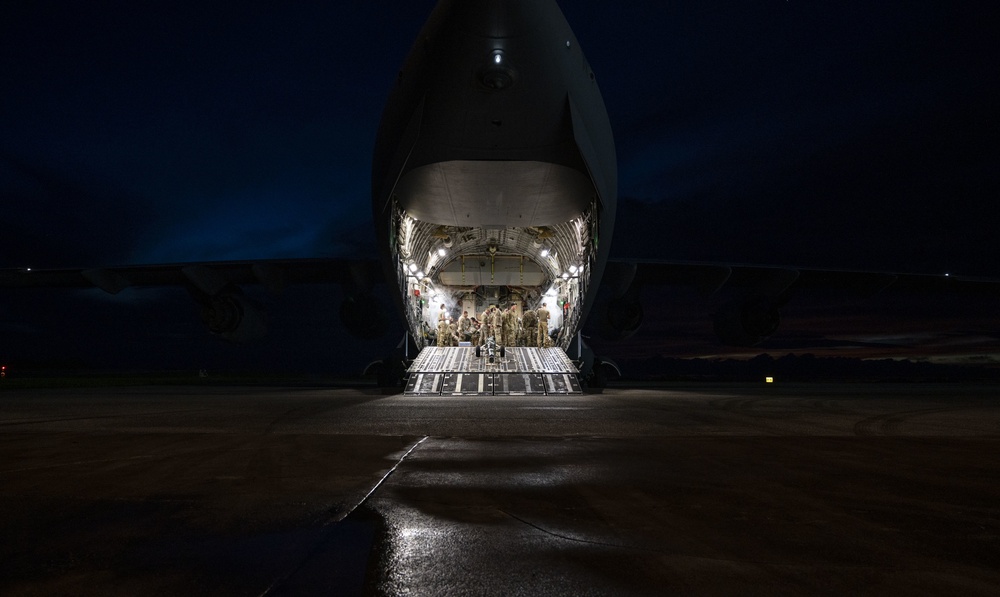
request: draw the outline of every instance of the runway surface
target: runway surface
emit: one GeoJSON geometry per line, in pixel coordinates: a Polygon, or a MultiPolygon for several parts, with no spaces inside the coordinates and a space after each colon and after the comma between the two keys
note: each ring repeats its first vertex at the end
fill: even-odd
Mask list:
{"type": "Polygon", "coordinates": [[[438,595],[887,594],[996,595],[1000,586],[1000,387],[989,385],[758,385],[692,384],[569,396],[465,397],[387,397],[368,390],[327,388],[187,387],[0,390],[0,595],[266,595],[317,594],[438,595]]]}

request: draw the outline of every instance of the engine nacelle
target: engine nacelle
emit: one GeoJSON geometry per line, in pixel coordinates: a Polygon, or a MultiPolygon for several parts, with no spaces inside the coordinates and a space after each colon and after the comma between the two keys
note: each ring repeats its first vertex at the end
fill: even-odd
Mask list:
{"type": "Polygon", "coordinates": [[[607,298],[598,303],[596,307],[601,314],[600,335],[608,340],[621,340],[629,337],[637,331],[643,321],[644,313],[640,300],[641,292],[641,284],[636,283],[636,274],[638,270],[636,263],[613,262],[607,265],[601,285],[607,289],[607,298]]]}
{"type": "Polygon", "coordinates": [[[729,302],[722,306],[714,315],[714,330],[718,338],[725,344],[737,346],[753,346],[767,339],[778,329],[780,322],[780,313],[774,300],[764,297],[755,297],[747,300],[729,302]]]}
{"type": "Polygon", "coordinates": [[[610,340],[619,340],[627,338],[634,334],[639,328],[644,318],[644,311],[640,300],[631,293],[623,297],[609,301],[602,327],[602,336],[610,340]]]}
{"type": "Polygon", "coordinates": [[[387,325],[385,314],[373,297],[369,295],[353,296],[348,295],[341,304],[339,314],[342,323],[349,333],[358,338],[365,339],[379,338],[386,333],[387,325]]]}
{"type": "Polygon", "coordinates": [[[203,305],[201,313],[202,319],[212,333],[234,342],[240,342],[261,337],[266,334],[267,328],[263,310],[243,295],[237,294],[223,294],[210,299],[203,305]]]}

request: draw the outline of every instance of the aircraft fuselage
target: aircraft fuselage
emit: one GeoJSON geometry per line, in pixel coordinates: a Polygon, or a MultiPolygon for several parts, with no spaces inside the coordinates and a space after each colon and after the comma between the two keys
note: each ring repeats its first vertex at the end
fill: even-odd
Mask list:
{"type": "Polygon", "coordinates": [[[442,303],[450,315],[466,310],[473,314],[492,304],[536,308],[545,301],[558,331],[557,344],[567,347],[590,311],[607,256],[614,222],[617,180],[614,144],[606,110],[592,72],[559,8],[553,1],[523,0],[468,2],[441,0],[432,12],[406,60],[385,108],[376,143],[372,177],[374,222],[387,279],[398,282],[397,303],[418,346],[422,346],[426,328],[436,320],[442,303]]]}

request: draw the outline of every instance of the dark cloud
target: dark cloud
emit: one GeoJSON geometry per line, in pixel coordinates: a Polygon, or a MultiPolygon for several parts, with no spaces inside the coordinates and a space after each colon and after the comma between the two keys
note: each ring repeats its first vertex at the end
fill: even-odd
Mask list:
{"type": "Polygon", "coordinates": [[[51,158],[26,157],[0,150],[0,179],[3,183],[3,209],[0,239],[0,267],[47,267],[124,262],[130,254],[130,249],[141,239],[144,222],[148,221],[151,211],[150,206],[131,194],[105,181],[94,180],[87,172],[60,170],[48,166],[51,158]]]}

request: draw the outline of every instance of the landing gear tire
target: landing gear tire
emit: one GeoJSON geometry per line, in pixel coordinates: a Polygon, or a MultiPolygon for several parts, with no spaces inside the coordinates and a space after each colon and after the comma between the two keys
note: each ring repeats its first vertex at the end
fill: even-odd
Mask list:
{"type": "Polygon", "coordinates": [[[377,382],[383,393],[397,393],[404,385],[405,367],[401,359],[391,356],[384,358],[377,375],[377,382]]]}
{"type": "Polygon", "coordinates": [[[608,377],[608,373],[606,369],[599,360],[595,363],[589,382],[590,386],[595,389],[602,389],[607,387],[608,377]]]}

